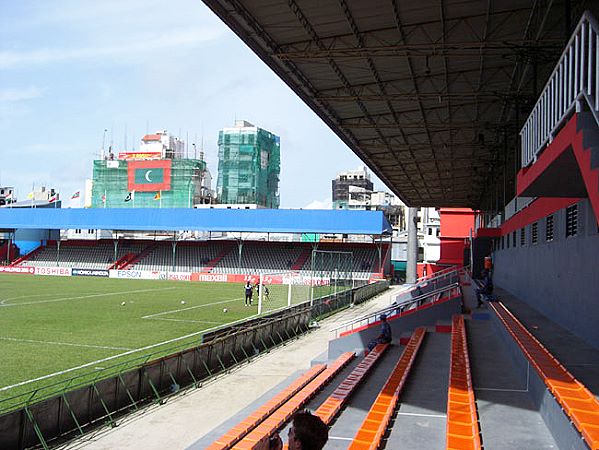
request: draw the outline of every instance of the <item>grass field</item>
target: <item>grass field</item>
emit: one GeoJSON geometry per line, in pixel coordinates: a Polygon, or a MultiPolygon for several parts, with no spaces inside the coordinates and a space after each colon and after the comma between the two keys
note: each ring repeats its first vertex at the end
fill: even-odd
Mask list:
{"type": "MultiPolygon", "coordinates": [[[[151,354],[155,357],[200,344],[203,331],[257,315],[257,293],[252,307],[244,307],[244,290],[242,284],[106,279],[87,277],[52,277],[0,274],[0,353],[2,357],[0,372],[0,412],[16,401],[8,399],[47,385],[79,375],[93,376],[105,372],[108,368],[124,361],[140,363],[151,354]]],[[[271,285],[269,299],[265,304],[267,311],[287,305],[287,286],[271,285]]],[[[309,287],[298,286],[293,289],[292,304],[309,299],[309,287]]]]}

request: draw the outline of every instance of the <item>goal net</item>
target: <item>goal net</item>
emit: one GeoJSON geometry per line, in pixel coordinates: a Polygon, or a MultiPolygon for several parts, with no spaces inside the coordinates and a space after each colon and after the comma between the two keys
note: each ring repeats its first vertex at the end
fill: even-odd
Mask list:
{"type": "Polygon", "coordinates": [[[342,292],[353,287],[353,279],[352,275],[353,257],[352,252],[313,250],[308,268],[302,270],[263,274],[256,281],[255,292],[258,296],[259,314],[262,314],[342,292]]]}

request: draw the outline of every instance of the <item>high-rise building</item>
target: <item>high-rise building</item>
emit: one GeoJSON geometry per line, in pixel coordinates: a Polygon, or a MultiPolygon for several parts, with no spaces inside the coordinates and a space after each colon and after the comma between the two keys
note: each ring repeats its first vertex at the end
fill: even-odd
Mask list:
{"type": "Polygon", "coordinates": [[[332,182],[332,197],[334,209],[347,209],[349,204],[350,196],[350,187],[360,189],[371,192],[373,191],[373,185],[366,167],[362,166],[356,170],[352,170],[339,173],[336,178],[332,182]]]}
{"type": "Polygon", "coordinates": [[[280,203],[279,194],[280,154],[280,138],[272,133],[243,120],[237,120],[234,127],[222,129],[219,133],[218,145],[219,149],[218,156],[219,160],[218,167],[217,192],[218,203],[225,204],[252,204],[268,208],[278,208],[280,203]]]}
{"type": "Polygon", "coordinates": [[[139,150],[113,153],[112,148],[102,158],[93,162],[93,178],[90,189],[86,187],[86,205],[95,208],[190,208],[196,205],[211,202],[215,194],[211,190],[211,177],[201,151],[199,159],[186,158],[184,141],[168,134],[165,130],[146,135],[141,139],[139,150]]]}

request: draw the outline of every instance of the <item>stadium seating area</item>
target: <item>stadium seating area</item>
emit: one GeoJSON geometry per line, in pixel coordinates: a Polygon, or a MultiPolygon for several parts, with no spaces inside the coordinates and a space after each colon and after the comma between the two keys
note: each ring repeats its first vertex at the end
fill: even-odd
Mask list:
{"type": "MultiPolygon", "coordinates": [[[[365,344],[378,329],[378,325],[356,331],[357,337],[344,336],[348,351],[335,353],[335,345],[329,344],[329,365],[317,364],[251,414],[244,412],[193,445],[191,449],[255,449],[277,431],[284,440],[290,419],[296,410],[307,407],[329,425],[331,438],[324,449],[429,448],[470,449],[492,448],[517,448],[522,449],[555,448],[599,449],[599,412],[598,387],[591,368],[581,369],[579,363],[572,363],[578,378],[535,336],[504,302],[494,302],[469,315],[453,314],[450,326],[441,319],[431,326],[431,320],[444,315],[440,305],[433,305],[425,311],[411,311],[402,318],[390,319],[395,333],[411,324],[426,325],[412,327],[407,338],[404,333],[391,344],[380,344],[364,357],[361,351],[356,356],[356,343],[365,344]]],[[[525,306],[507,294],[502,293],[527,321],[531,318],[525,306]]],[[[583,356],[597,362],[597,353],[585,350],[583,356]]],[[[556,329],[546,321],[547,331],[556,335],[556,329]]]]}
{"type": "Polygon", "coordinates": [[[274,243],[267,245],[260,242],[244,242],[242,249],[242,255],[240,260],[237,244],[225,255],[211,271],[215,273],[242,273],[254,271],[258,268],[260,273],[268,273],[286,271],[290,270],[301,254],[303,247],[286,244],[274,243]]]}
{"type": "MultiPolygon", "coordinates": [[[[173,258],[173,243],[166,241],[139,241],[125,240],[119,241],[116,261],[113,241],[101,241],[62,241],[59,249],[55,241],[50,241],[46,246],[35,250],[19,260],[16,264],[22,266],[97,269],[117,268],[154,271],[232,273],[278,273],[293,270],[300,272],[306,272],[311,270],[312,243],[288,243],[253,241],[243,241],[240,259],[238,242],[233,241],[177,242],[173,258]],[[119,263],[115,268],[115,261],[119,263]]],[[[318,247],[321,250],[351,253],[352,274],[354,279],[368,279],[373,272],[378,272],[378,248],[373,244],[334,244],[328,243],[318,247]]]]}
{"type": "Polygon", "coordinates": [[[191,272],[202,271],[227,245],[222,242],[216,241],[212,243],[199,243],[194,245],[190,245],[186,243],[179,243],[176,248],[175,255],[175,259],[173,262],[173,248],[171,243],[161,243],[150,247],[149,251],[129,268],[133,268],[141,270],[191,272]]]}
{"type": "MultiPolygon", "coordinates": [[[[22,266],[39,267],[48,267],[55,266],[69,268],[96,269],[108,269],[115,261],[115,253],[113,241],[100,241],[91,245],[85,242],[61,242],[60,250],[55,242],[49,242],[48,245],[32,253],[31,257],[21,259],[18,264],[22,266]]],[[[120,243],[117,253],[117,260],[128,253],[138,253],[143,249],[143,244],[128,242],[120,243]]]]}

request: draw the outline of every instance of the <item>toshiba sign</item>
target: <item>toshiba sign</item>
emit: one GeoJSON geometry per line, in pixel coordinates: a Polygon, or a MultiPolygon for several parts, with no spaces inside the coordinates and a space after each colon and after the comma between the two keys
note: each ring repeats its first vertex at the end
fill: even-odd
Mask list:
{"type": "Polygon", "coordinates": [[[58,276],[71,276],[71,268],[57,267],[35,267],[35,275],[58,276]]]}

